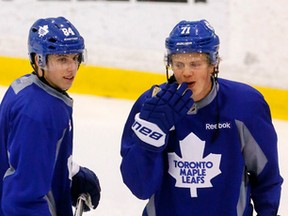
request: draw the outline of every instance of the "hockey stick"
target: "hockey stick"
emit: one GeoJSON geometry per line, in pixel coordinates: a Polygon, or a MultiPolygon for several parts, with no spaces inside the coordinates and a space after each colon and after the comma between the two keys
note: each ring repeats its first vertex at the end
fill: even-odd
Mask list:
{"type": "Polygon", "coordinates": [[[91,198],[89,194],[82,194],[78,197],[75,211],[74,216],[82,216],[82,215],[84,211],[84,204],[88,206],[91,210],[93,208],[92,201],[91,203],[91,198]]]}

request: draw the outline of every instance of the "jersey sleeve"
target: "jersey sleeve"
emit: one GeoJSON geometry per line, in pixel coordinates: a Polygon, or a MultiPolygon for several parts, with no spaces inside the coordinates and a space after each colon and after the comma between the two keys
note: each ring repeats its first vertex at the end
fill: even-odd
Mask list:
{"type": "Polygon", "coordinates": [[[277,139],[277,135],[272,122],[269,106],[260,94],[256,99],[251,102],[252,110],[249,110],[246,114],[247,119],[242,122],[240,128],[240,134],[246,168],[249,175],[249,179],[251,186],[251,197],[255,206],[255,209],[258,215],[277,215],[278,208],[280,200],[281,189],[281,185],[283,181],[282,177],[280,175],[278,160],[277,139]]]}
{"type": "Polygon", "coordinates": [[[141,96],[136,102],[132,108],[129,115],[124,128],[121,141],[121,152],[122,160],[120,169],[122,176],[124,182],[134,195],[140,199],[147,199],[151,197],[155,192],[160,185],[162,180],[163,174],[163,170],[164,162],[162,154],[162,151],[154,151],[153,148],[145,147],[142,142],[135,134],[131,128],[134,121],[135,115],[140,112],[141,107],[147,95],[152,94],[148,91],[141,96]]]}

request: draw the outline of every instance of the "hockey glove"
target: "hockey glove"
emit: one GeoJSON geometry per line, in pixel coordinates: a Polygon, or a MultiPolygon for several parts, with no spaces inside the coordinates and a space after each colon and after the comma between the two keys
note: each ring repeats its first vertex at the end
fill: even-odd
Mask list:
{"type": "MultiPolygon", "coordinates": [[[[98,206],[100,198],[100,194],[101,190],[99,181],[97,177],[94,172],[84,167],[80,167],[80,169],[78,173],[72,177],[72,185],[71,189],[72,201],[72,205],[75,207],[77,203],[77,200],[81,194],[88,194],[90,195],[92,204],[94,209],[98,206]]],[[[89,211],[90,209],[85,203],[84,206],[84,211],[89,211]]]]}
{"type": "Polygon", "coordinates": [[[194,103],[192,97],[192,91],[186,87],[188,87],[187,83],[183,83],[180,85],[175,83],[171,84],[168,84],[162,89],[154,96],[150,98],[145,101],[139,114],[135,115],[135,121],[132,127],[138,138],[147,143],[156,147],[163,146],[165,143],[166,135],[173,126],[184,116],[185,116],[194,103]]]}

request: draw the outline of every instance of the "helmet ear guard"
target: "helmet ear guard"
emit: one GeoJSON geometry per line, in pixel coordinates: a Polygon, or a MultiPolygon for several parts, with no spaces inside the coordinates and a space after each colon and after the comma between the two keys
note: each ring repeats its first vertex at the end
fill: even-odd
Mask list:
{"type": "Polygon", "coordinates": [[[83,49],[83,50],[80,54],[78,58],[79,66],[82,62],[82,64],[86,64],[88,60],[88,58],[87,49],[83,49]]]}
{"type": "Polygon", "coordinates": [[[167,53],[164,57],[165,66],[166,72],[166,78],[169,84],[170,83],[176,82],[175,76],[173,75],[173,71],[170,76],[170,71],[172,71],[171,66],[171,55],[167,55],[167,53]]]}

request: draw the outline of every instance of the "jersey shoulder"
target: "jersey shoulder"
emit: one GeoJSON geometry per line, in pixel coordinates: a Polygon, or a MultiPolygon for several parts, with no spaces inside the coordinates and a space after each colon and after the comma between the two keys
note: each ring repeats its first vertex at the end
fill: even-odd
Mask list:
{"type": "Polygon", "coordinates": [[[219,86],[219,92],[222,94],[227,96],[228,97],[232,97],[237,101],[241,100],[248,101],[260,100],[264,100],[262,93],[261,93],[255,88],[247,84],[235,81],[228,80],[219,78],[218,80],[219,86]]]}
{"type": "Polygon", "coordinates": [[[219,79],[219,89],[218,93],[220,98],[221,104],[226,111],[226,112],[233,113],[237,116],[242,118],[248,120],[254,119],[255,114],[265,116],[271,118],[270,108],[264,97],[261,92],[256,89],[250,85],[238,82],[223,79],[219,79]]]}
{"type": "Polygon", "coordinates": [[[35,75],[30,74],[19,78],[13,82],[7,91],[2,101],[1,106],[6,109],[6,113],[10,115],[18,116],[23,115],[32,119],[42,122],[50,122],[54,119],[59,119],[68,118],[68,116],[72,115],[72,99],[64,95],[62,95],[55,90],[41,82],[35,75]]]}

